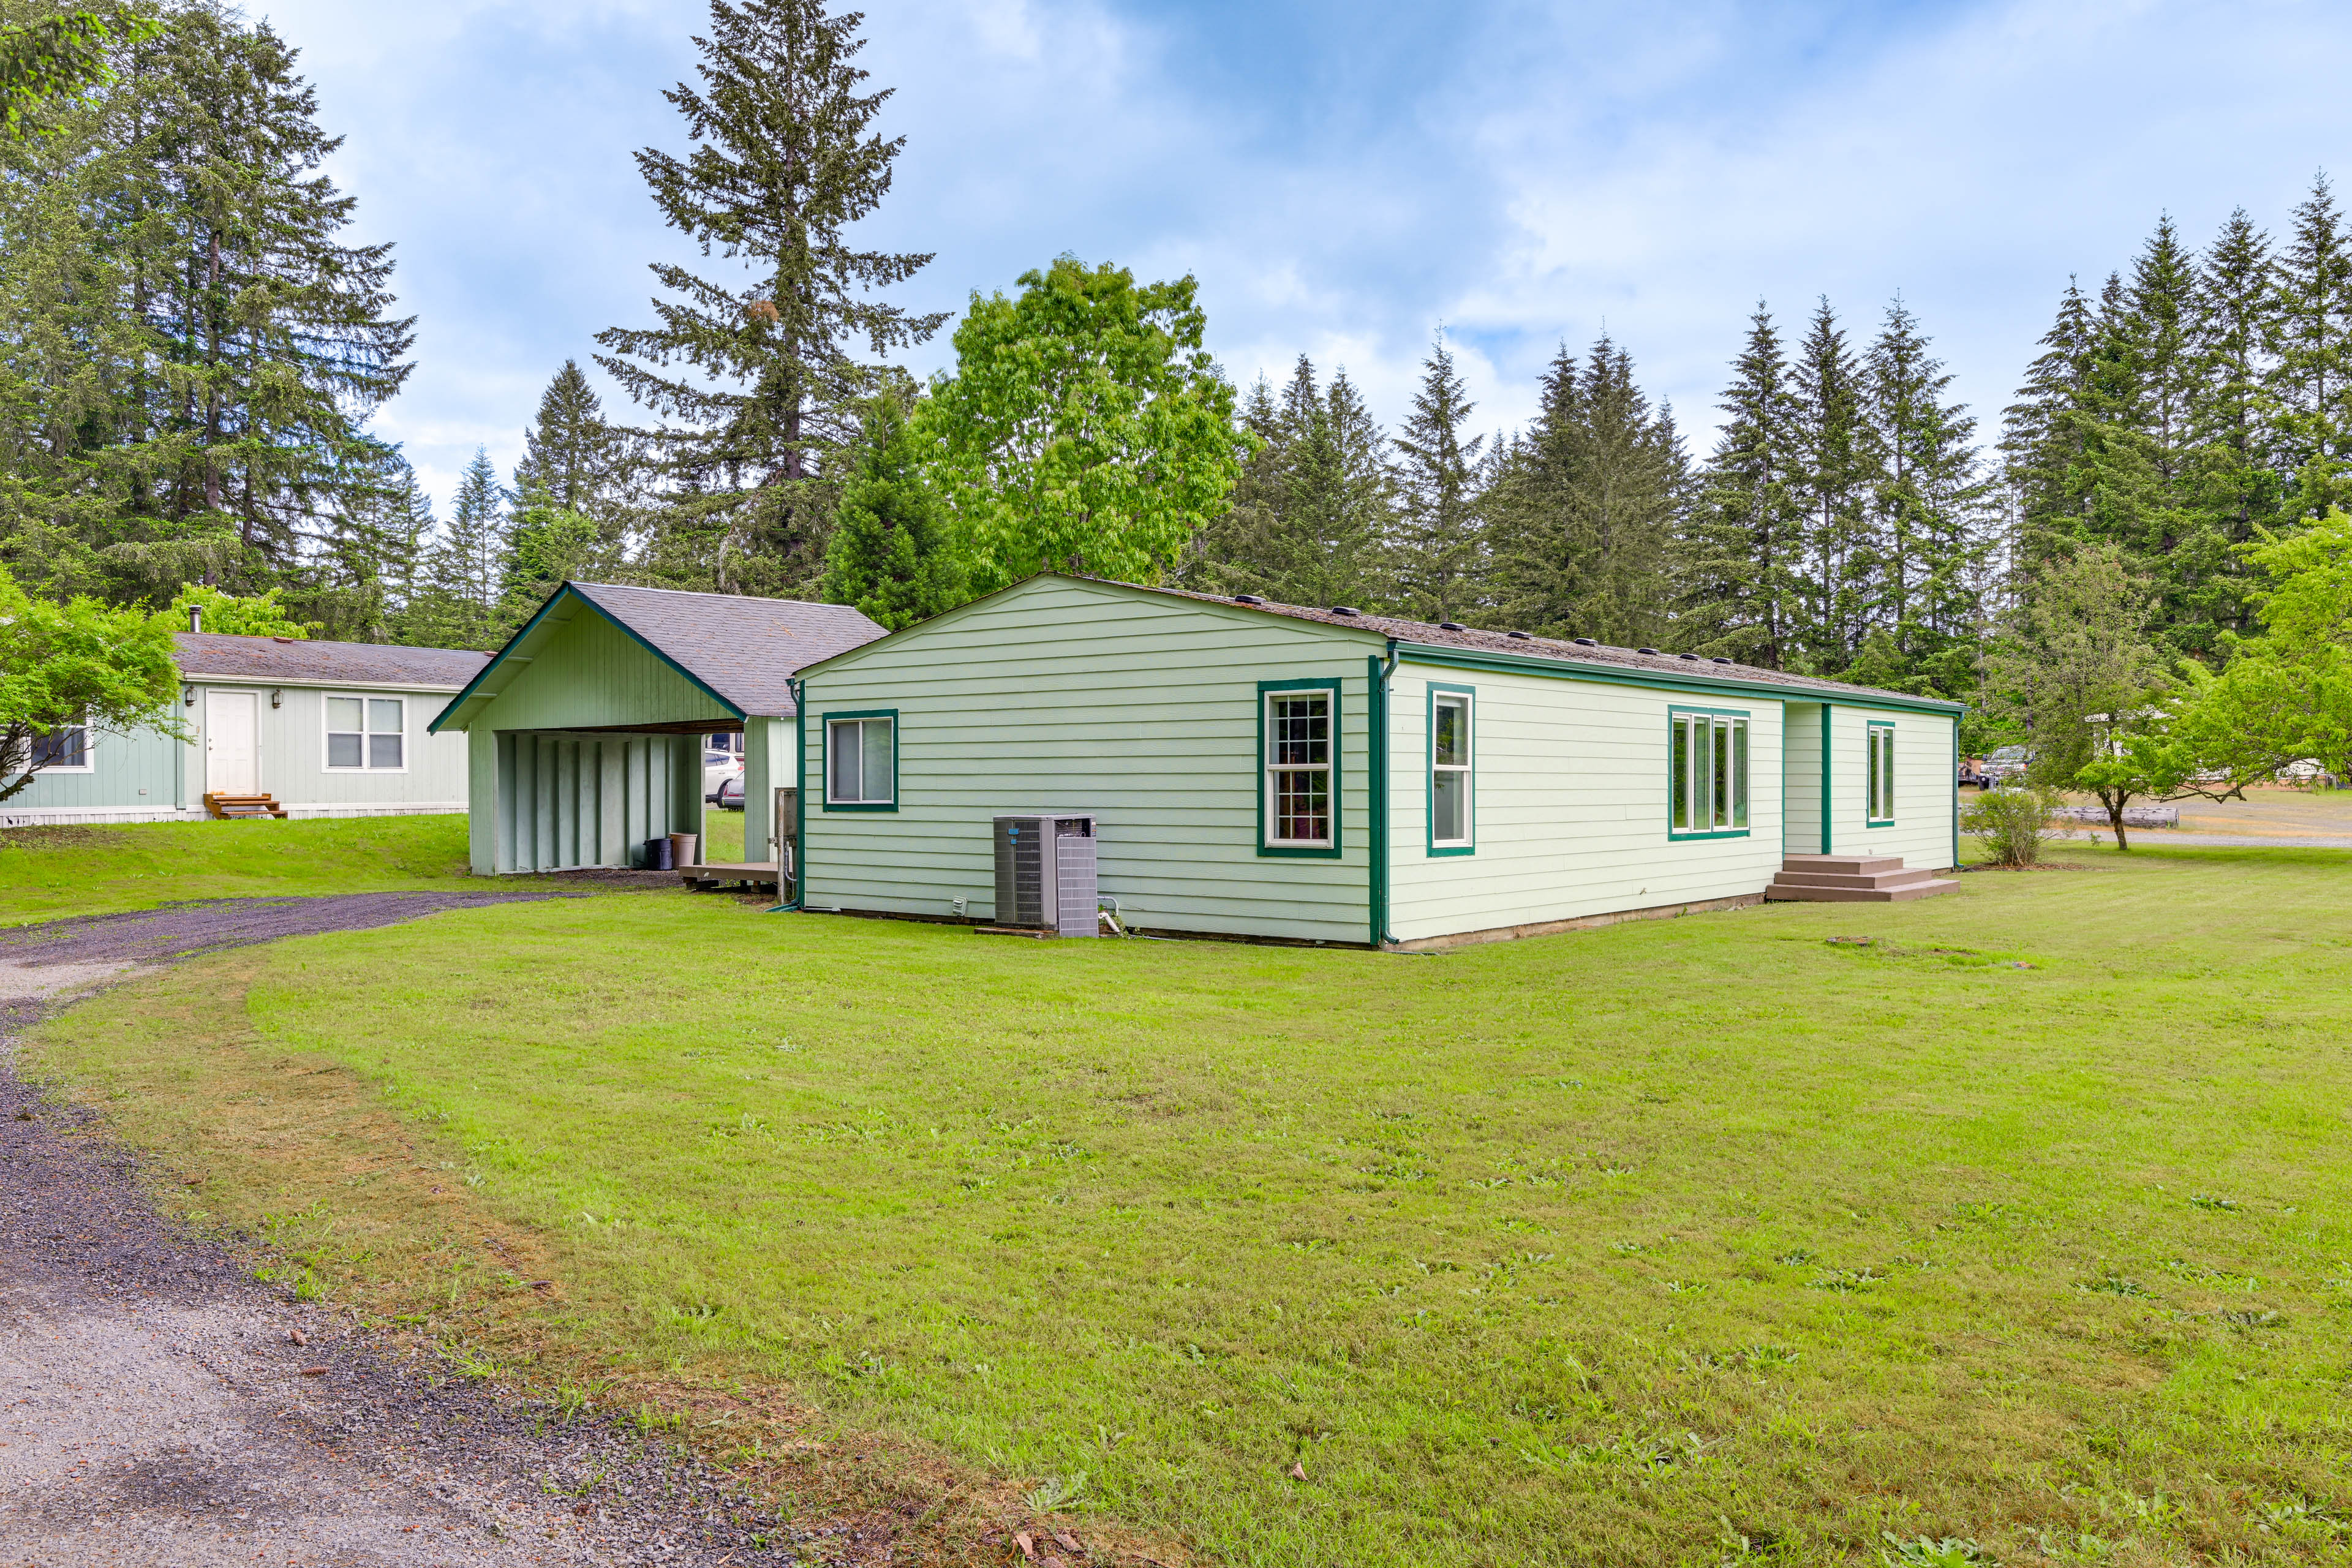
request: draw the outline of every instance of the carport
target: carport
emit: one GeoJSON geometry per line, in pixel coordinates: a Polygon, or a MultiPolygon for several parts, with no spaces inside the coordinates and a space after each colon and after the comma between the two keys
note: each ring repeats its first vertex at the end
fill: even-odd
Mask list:
{"type": "Polygon", "coordinates": [[[477,875],[642,866],[647,839],[703,829],[703,742],[709,734],[740,731],[745,737],[746,857],[775,858],[773,788],[795,778],[793,675],[802,667],[884,636],[882,627],[845,606],[640,587],[565,582],[430,725],[434,732],[457,728],[469,735],[469,855],[477,875]]]}

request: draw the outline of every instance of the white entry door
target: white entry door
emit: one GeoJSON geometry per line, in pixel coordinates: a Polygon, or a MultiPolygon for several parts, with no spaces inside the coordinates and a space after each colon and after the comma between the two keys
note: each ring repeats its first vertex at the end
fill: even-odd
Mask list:
{"type": "Polygon", "coordinates": [[[256,693],[212,691],[206,695],[206,793],[224,795],[254,795],[259,793],[257,758],[257,697],[256,693]]]}

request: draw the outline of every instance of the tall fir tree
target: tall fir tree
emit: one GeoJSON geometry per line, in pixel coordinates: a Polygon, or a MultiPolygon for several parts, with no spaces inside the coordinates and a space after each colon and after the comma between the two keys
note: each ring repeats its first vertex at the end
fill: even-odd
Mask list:
{"type": "Polygon", "coordinates": [[[969,598],[969,567],[960,554],[949,509],[923,480],[923,451],[897,393],[886,393],[872,400],[845,485],[830,545],[823,594],[829,602],[851,605],[888,630],[900,630],[955,606],[969,598]]]}
{"type": "Polygon", "coordinates": [[[2294,212],[2288,239],[2273,258],[2274,297],[2270,321],[2274,363],[2269,379],[2278,460],[2290,478],[2281,511],[2290,521],[2315,518],[2352,500],[2352,242],[2324,173],[2294,212]]]}
{"type": "Polygon", "coordinates": [[[1496,596],[1507,617],[1521,627],[1553,636],[1586,635],[1619,646],[1645,645],[1668,639],[1676,583],[1678,540],[1688,485],[1687,464],[1668,412],[1654,409],[1636,384],[1630,355],[1604,334],[1580,366],[1562,345],[1545,374],[1539,412],[1533,426],[1509,447],[1490,495],[1490,531],[1495,538],[1496,596]]]}
{"type": "Polygon", "coordinates": [[[845,231],[879,207],[904,141],[871,130],[890,92],[863,90],[868,74],[852,62],[863,46],[860,13],[829,14],[821,0],[713,0],[697,86],[681,83],[665,94],[683,116],[695,149],[684,159],[653,148],[638,153],[638,164],[666,219],[709,254],[740,260],[751,276],[730,284],[667,262],[651,267],[667,297],[653,301],[657,326],[604,331],[600,361],[637,402],[665,421],[649,438],[670,489],[657,520],[656,557],[672,575],[732,591],[809,591],[821,571],[837,486],[826,465],[854,437],[858,398],[877,387],[877,366],[854,357],[858,344],[877,357],[926,341],[947,315],[914,315],[873,295],[914,275],[931,257],[858,248],[845,231]]]}
{"type": "Polygon", "coordinates": [[[513,477],[517,494],[536,489],[551,506],[598,521],[601,542],[616,551],[622,542],[623,509],[631,478],[631,444],[626,436],[605,420],[600,400],[575,360],[567,359],[543,393],[534,418],[525,436],[525,451],[513,477]]]}
{"type": "Polygon", "coordinates": [[[1482,505],[1487,466],[1482,459],[1485,437],[1464,437],[1474,406],[1441,331],[1433,342],[1411,415],[1394,439],[1394,468],[1401,503],[1392,557],[1398,600],[1404,612],[1426,620],[1459,619],[1473,614],[1484,602],[1487,559],[1482,505]]]}
{"type": "Polygon", "coordinates": [[[1776,668],[1789,668],[1797,658],[1802,616],[1805,525],[1791,372],[1777,327],[1759,300],[1719,408],[1725,416],[1715,448],[1700,476],[1684,543],[1679,616],[1704,652],[1776,668]]]}
{"type": "Polygon", "coordinates": [[[1885,310],[1880,331],[1863,356],[1865,416],[1876,473],[1869,502],[1883,570],[1873,620],[1887,633],[1894,652],[1910,670],[1930,669],[1936,688],[1952,695],[1966,684],[1967,651],[1980,629],[1991,486],[1981,474],[1973,439],[1977,423],[1962,405],[1946,400],[1954,377],[1934,355],[1916,317],[1899,297],[1885,310]]]}
{"type": "Polygon", "coordinates": [[[1792,480],[1803,505],[1805,579],[1797,638],[1806,668],[1831,675],[1846,668],[1868,628],[1879,564],[1869,517],[1872,474],[1860,364],[1826,298],[1820,300],[1794,359],[1790,379],[1795,464],[1792,480]]]}
{"type": "Polygon", "coordinates": [[[2242,208],[2235,210],[2200,258],[2191,429],[2194,456],[2185,502],[2187,528],[2180,544],[2177,613],[2193,629],[2175,641],[2210,657],[2228,636],[2251,635],[2255,626],[2252,606],[2253,570],[2240,550],[2276,519],[2284,483],[2273,460],[2264,385],[2267,343],[2274,336],[2269,240],[2242,208]]]}
{"type": "Polygon", "coordinates": [[[2079,414],[2090,383],[2097,331],[2091,301],[2071,277],[2051,329],[2039,340],[2042,352],[2031,364],[2017,401],[2005,410],[2002,446],[2012,533],[2006,555],[2012,582],[2003,589],[2008,595],[2035,565],[2061,552],[2063,541],[2074,535],[2085,505],[2081,491],[2084,425],[2079,414]]]}
{"type": "Polygon", "coordinates": [[[509,547],[506,514],[509,498],[485,450],[478,450],[464,470],[451,504],[449,521],[427,560],[426,604],[415,628],[419,644],[456,647],[490,648],[502,636],[501,575],[509,547]]]}

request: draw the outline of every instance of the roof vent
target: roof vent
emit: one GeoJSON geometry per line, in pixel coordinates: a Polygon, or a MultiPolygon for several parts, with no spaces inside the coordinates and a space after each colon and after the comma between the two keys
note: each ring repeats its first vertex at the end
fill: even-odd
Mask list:
{"type": "Polygon", "coordinates": [[[1343,605],[1330,606],[1330,613],[1339,616],[1352,617],[1360,616],[1363,613],[1357,607],[1343,605]]]}
{"type": "Polygon", "coordinates": [[[280,636],[273,636],[272,642],[279,644],[289,644],[295,639],[280,636]]]}
{"type": "Polygon", "coordinates": [[[1578,646],[1588,647],[1598,647],[1597,640],[1588,637],[1579,637],[1572,639],[1573,643],[1578,646]]]}
{"type": "Polygon", "coordinates": [[[203,630],[202,617],[203,610],[201,605],[191,605],[189,612],[190,617],[190,629],[192,633],[201,634],[203,630]]]}
{"type": "Polygon", "coordinates": [[[1725,657],[1717,657],[1712,659],[1713,663],[1720,665],[1729,665],[1734,662],[1731,658],[1725,657]]]}
{"type": "Polygon", "coordinates": [[[1521,630],[1512,630],[1505,633],[1507,637],[1517,640],[1531,640],[1531,635],[1521,630]]]}
{"type": "Polygon", "coordinates": [[[1241,594],[1234,596],[1234,603],[1255,605],[1261,605],[1266,602],[1260,596],[1248,594],[1241,594]]]}
{"type": "Polygon", "coordinates": [[[1445,620],[1439,623],[1440,629],[1457,632],[1466,630],[1466,626],[1462,623],[1450,620],[1445,620]]]}
{"type": "Polygon", "coordinates": [[[1701,656],[1686,652],[1677,656],[1680,659],[1696,662],[1701,656]]]}
{"type": "Polygon", "coordinates": [[[1660,651],[1654,647],[1645,647],[1636,649],[1640,654],[1653,656],[1656,656],[1660,651]]]}

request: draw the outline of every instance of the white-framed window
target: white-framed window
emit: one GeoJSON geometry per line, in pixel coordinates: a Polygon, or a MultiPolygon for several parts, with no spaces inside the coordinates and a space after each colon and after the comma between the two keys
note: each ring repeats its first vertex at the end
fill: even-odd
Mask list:
{"type": "Polygon", "coordinates": [[[1429,847],[1432,851],[1467,850],[1473,844],[1473,764],[1475,694],[1467,689],[1433,688],[1430,700],[1429,847]]]}
{"type": "Polygon", "coordinates": [[[825,723],[825,804],[828,808],[879,810],[895,809],[897,779],[896,712],[864,712],[827,717],[825,723]]]}
{"type": "Polygon", "coordinates": [[[1741,711],[1676,709],[1670,710],[1670,838],[1745,834],[1748,828],[1748,715],[1741,711]]]}
{"type": "Polygon", "coordinates": [[[1283,850],[1330,851],[1336,848],[1336,793],[1334,788],[1335,689],[1329,687],[1265,690],[1262,695],[1264,847],[1283,850]]]}
{"type": "Polygon", "coordinates": [[[1869,826],[1890,826],[1895,821],[1895,725],[1891,722],[1873,721],[1866,726],[1866,819],[1869,826]]]}
{"type": "Polygon", "coordinates": [[[93,771],[89,731],[86,723],[64,726],[35,735],[30,747],[30,771],[36,773],[86,773],[93,771]]]}
{"type": "Polygon", "coordinates": [[[331,771],[404,771],[406,763],[405,735],[405,702],[404,699],[328,694],[324,699],[326,767],[331,771]]]}

